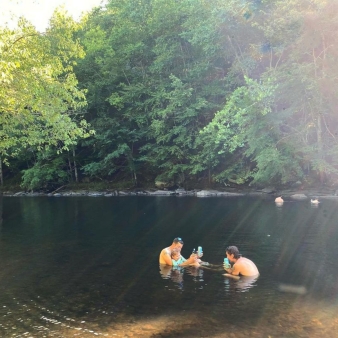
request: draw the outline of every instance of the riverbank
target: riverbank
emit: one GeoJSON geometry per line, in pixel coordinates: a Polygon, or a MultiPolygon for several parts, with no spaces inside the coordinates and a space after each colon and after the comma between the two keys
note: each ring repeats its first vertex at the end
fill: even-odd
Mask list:
{"type": "Polygon", "coordinates": [[[2,192],[3,196],[16,197],[21,197],[25,196],[30,197],[39,196],[58,197],[67,196],[65,197],[86,196],[91,197],[134,196],[194,196],[202,198],[207,197],[220,197],[253,196],[271,197],[282,196],[284,200],[291,199],[298,200],[316,198],[322,199],[328,198],[333,199],[338,198],[338,192],[336,189],[324,187],[318,188],[277,190],[272,188],[254,189],[245,188],[241,189],[237,188],[219,189],[199,189],[185,190],[184,188],[180,188],[172,190],[152,189],[112,189],[101,190],[83,189],[78,190],[74,189],[67,189],[66,187],[63,189],[58,189],[53,192],[38,192],[14,191],[6,190],[2,192]]]}

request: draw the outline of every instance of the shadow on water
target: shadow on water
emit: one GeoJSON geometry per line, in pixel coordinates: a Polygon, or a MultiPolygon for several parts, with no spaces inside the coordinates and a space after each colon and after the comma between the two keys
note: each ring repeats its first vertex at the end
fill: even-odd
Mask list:
{"type": "Polygon", "coordinates": [[[3,220],[0,235],[0,337],[93,337],[97,336],[180,337],[334,337],[337,329],[338,262],[335,258],[338,237],[337,218],[337,201],[324,201],[315,209],[309,201],[285,202],[282,207],[276,207],[272,199],[248,198],[210,198],[206,199],[166,197],[83,198],[27,198],[3,198],[1,207],[3,220]],[[158,256],[161,249],[169,245],[176,235],[184,239],[183,255],[188,256],[193,248],[203,245],[205,260],[215,265],[210,268],[183,268],[158,267],[158,256]],[[256,263],[260,271],[259,279],[242,278],[236,281],[223,276],[222,263],[227,245],[237,245],[242,253],[256,263]]]}

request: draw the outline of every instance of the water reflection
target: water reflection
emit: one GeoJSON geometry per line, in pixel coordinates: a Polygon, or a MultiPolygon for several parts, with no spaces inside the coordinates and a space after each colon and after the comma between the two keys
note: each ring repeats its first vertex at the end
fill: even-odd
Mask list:
{"type": "Polygon", "coordinates": [[[255,284],[259,277],[260,276],[250,276],[252,277],[246,276],[241,276],[239,280],[237,282],[236,280],[235,286],[236,290],[240,291],[241,292],[246,292],[250,289],[257,285],[258,284],[255,284]]]}
{"type": "Polygon", "coordinates": [[[160,274],[163,279],[171,279],[177,286],[180,290],[183,290],[184,282],[184,276],[185,272],[188,275],[193,277],[191,281],[199,283],[204,281],[203,277],[204,273],[203,269],[199,267],[192,266],[180,267],[174,267],[166,265],[160,265],[162,264],[159,265],[160,269],[160,274]]]}
{"type": "Polygon", "coordinates": [[[0,337],[73,337],[90,338],[100,335],[146,337],[154,336],[207,337],[223,337],[225,332],[234,337],[309,337],[335,337],[337,328],[338,262],[335,255],[338,244],[338,214],[337,201],[323,201],[318,209],[312,210],[309,200],[284,203],[283,208],[278,208],[269,200],[239,198],[235,199],[157,198],[62,198],[58,199],[40,198],[9,198],[3,197],[3,221],[0,246],[0,337]],[[196,243],[201,243],[208,261],[222,263],[227,242],[238,244],[244,256],[252,258],[261,272],[259,280],[243,278],[236,280],[225,278],[223,267],[191,267],[173,269],[169,266],[158,267],[158,253],[167,243],[168,239],[179,235],[185,239],[185,248],[193,248],[196,243]],[[163,228],[168,232],[163,237],[163,228]]]}
{"type": "Polygon", "coordinates": [[[256,281],[258,280],[259,276],[234,276],[230,277],[228,274],[224,279],[225,291],[228,292],[232,290],[233,289],[237,292],[246,292],[248,291],[255,286],[256,286],[256,281]]]}
{"type": "Polygon", "coordinates": [[[224,277],[224,281],[225,291],[228,292],[232,290],[236,292],[248,292],[251,288],[255,287],[259,276],[231,276],[223,274],[224,271],[222,266],[218,265],[210,265],[210,267],[197,267],[193,266],[179,267],[173,267],[166,265],[160,265],[160,274],[163,279],[170,279],[180,290],[184,290],[184,275],[193,277],[191,278],[189,286],[192,286],[191,282],[200,283],[199,288],[203,290],[204,282],[205,282],[204,278],[205,270],[209,270],[211,274],[216,273],[216,276],[219,276],[221,272],[224,277]]]}
{"type": "Polygon", "coordinates": [[[184,282],[183,278],[184,274],[184,268],[180,267],[174,267],[160,264],[159,266],[160,268],[160,274],[163,279],[170,279],[175,283],[176,283],[178,288],[181,290],[183,290],[184,282]]]}
{"type": "Polygon", "coordinates": [[[202,282],[204,281],[203,277],[203,273],[204,273],[202,268],[197,267],[193,266],[190,266],[186,268],[187,272],[187,274],[193,276],[193,281],[196,282],[202,282]]]}

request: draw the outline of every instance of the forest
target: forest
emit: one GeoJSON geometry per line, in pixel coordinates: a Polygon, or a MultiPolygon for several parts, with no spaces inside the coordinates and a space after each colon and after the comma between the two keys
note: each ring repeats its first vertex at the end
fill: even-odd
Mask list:
{"type": "Polygon", "coordinates": [[[107,4],[84,15],[79,22],[75,21],[61,8],[55,11],[45,32],[41,33],[28,21],[22,18],[17,29],[0,28],[0,180],[3,187],[15,185],[27,190],[52,190],[64,185],[99,184],[106,186],[142,187],[154,185],[155,181],[182,187],[199,184],[206,186],[259,186],[270,185],[287,186],[296,182],[333,185],[338,183],[338,29],[338,2],[326,0],[108,0],[107,4]]]}

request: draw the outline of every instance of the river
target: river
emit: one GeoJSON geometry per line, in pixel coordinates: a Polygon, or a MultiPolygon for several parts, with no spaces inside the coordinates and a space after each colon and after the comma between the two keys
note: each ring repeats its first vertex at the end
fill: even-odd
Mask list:
{"type": "Polygon", "coordinates": [[[316,207],[310,205],[310,200],[287,202],[278,208],[271,197],[215,197],[211,198],[183,197],[126,196],[119,197],[4,197],[0,200],[2,213],[0,232],[0,337],[7,337],[254,337],[334,337],[338,328],[338,263],[336,252],[338,241],[338,200],[324,200],[316,207]],[[189,256],[193,248],[202,245],[204,253],[203,260],[216,265],[214,269],[187,268],[176,270],[159,269],[158,253],[178,236],[184,239],[183,256],[189,256]],[[224,277],[221,267],[227,245],[237,245],[242,254],[255,262],[261,272],[258,279],[237,281],[224,277]]]}

